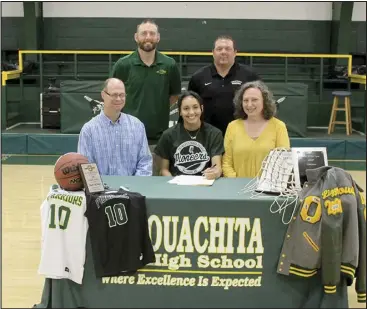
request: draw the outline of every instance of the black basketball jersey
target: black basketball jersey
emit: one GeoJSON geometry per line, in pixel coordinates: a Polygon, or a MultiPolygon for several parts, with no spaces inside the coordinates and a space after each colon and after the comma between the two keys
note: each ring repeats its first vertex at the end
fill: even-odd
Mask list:
{"type": "Polygon", "coordinates": [[[87,195],[87,210],[85,214],[88,220],[95,272],[97,277],[121,275],[124,272],[134,272],[147,264],[155,262],[155,256],[149,235],[146,208],[145,197],[140,194],[119,189],[118,191],[108,191],[87,195]]]}

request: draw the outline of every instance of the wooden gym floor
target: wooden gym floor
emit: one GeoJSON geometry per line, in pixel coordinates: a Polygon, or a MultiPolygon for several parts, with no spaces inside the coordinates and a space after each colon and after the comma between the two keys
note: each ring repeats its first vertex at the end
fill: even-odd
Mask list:
{"type": "MultiPolygon", "coordinates": [[[[47,193],[50,186],[54,183],[53,172],[53,166],[47,165],[3,165],[2,166],[2,307],[9,308],[13,307],[22,308],[30,308],[35,304],[40,302],[44,279],[37,274],[38,265],[40,257],[40,239],[41,235],[39,210],[41,204],[47,193]]],[[[361,186],[366,190],[366,172],[355,171],[351,171],[352,175],[361,186]]],[[[349,299],[350,307],[357,308],[365,308],[365,304],[358,304],[356,301],[356,295],[354,291],[354,286],[349,289],[349,299]]]]}

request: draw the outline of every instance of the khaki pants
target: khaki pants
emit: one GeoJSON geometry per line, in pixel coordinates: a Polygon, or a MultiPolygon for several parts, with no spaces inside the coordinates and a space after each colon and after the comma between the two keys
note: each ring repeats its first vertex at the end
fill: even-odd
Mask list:
{"type": "Polygon", "coordinates": [[[149,145],[149,148],[153,158],[153,169],[152,174],[153,172],[153,176],[160,176],[160,164],[158,156],[154,153],[154,150],[156,146],[156,144],[152,145],[149,145]]]}

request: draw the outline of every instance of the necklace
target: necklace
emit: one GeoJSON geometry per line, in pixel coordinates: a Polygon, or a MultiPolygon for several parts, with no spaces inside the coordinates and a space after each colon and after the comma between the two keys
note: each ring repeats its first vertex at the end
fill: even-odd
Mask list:
{"type": "Polygon", "coordinates": [[[196,136],[192,136],[189,132],[189,131],[185,129],[187,128],[184,128],[186,132],[187,132],[191,139],[196,140],[196,138],[199,132],[200,132],[200,127],[198,130],[196,134],[194,135],[196,136]]]}

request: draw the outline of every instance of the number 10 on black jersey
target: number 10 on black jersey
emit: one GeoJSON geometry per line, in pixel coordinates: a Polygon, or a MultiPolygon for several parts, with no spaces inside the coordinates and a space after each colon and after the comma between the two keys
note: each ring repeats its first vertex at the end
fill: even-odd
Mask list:
{"type": "Polygon", "coordinates": [[[118,225],[116,224],[121,225],[125,224],[128,220],[126,211],[125,206],[123,203],[118,203],[111,206],[106,206],[105,208],[105,212],[107,216],[109,225],[110,228],[116,227],[114,226],[118,225]]]}

